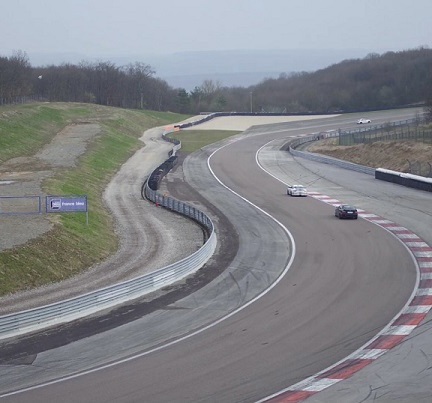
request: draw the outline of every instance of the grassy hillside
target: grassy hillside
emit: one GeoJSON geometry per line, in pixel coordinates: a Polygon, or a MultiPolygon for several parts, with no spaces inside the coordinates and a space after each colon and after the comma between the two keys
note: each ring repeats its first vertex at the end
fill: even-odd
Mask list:
{"type": "Polygon", "coordinates": [[[128,110],[88,104],[64,103],[45,103],[40,104],[1,106],[0,111],[0,164],[14,157],[31,156],[47,144],[67,125],[80,122],[90,122],[100,124],[101,132],[91,140],[75,168],[55,170],[55,175],[42,183],[43,192],[47,194],[86,194],[92,206],[90,214],[91,225],[86,225],[84,214],[66,214],[49,216],[55,223],[53,229],[44,235],[32,240],[21,246],[2,251],[0,255],[0,296],[18,290],[26,289],[61,280],[77,273],[104,259],[117,250],[117,240],[110,215],[102,203],[102,194],[110,179],[124,162],[143,145],[139,139],[146,129],[184,120],[187,116],[178,114],[128,110]]]}

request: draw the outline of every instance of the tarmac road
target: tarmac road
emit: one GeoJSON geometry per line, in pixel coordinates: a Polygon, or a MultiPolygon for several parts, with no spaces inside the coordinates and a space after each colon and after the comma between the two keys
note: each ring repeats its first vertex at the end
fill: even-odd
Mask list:
{"type": "MultiPolygon", "coordinates": [[[[432,401],[432,373],[430,363],[432,356],[432,315],[430,311],[417,328],[401,343],[392,349],[382,357],[347,379],[307,399],[307,403],[322,403],[329,402],[342,403],[375,402],[388,403],[397,401],[403,403],[428,403],[432,401]]],[[[313,178],[313,187],[319,192],[324,192],[330,196],[334,196],[379,215],[411,230],[430,246],[432,245],[432,194],[379,181],[360,175],[341,175],[337,168],[299,159],[296,161],[304,167],[302,179],[313,178]],[[316,181],[317,173],[321,179],[316,181]]]]}
{"type": "MultiPolygon", "coordinates": [[[[228,284],[229,275],[223,285],[238,286],[236,305],[252,299],[248,284],[251,278],[261,276],[261,282],[270,284],[279,266],[290,267],[287,275],[269,293],[243,310],[214,327],[171,347],[154,352],[120,367],[114,367],[79,378],[12,396],[4,401],[52,401],[61,397],[61,401],[140,401],[145,395],[145,401],[210,401],[227,402],[254,401],[300,380],[329,365],[362,345],[387,324],[406,302],[416,281],[412,258],[396,239],[385,231],[363,220],[345,222],[334,219],[332,208],[312,198],[300,199],[287,198],[284,185],[257,169],[252,150],[256,150],[272,138],[298,134],[312,129],[299,124],[284,129],[277,134],[255,136],[256,131],[243,141],[235,142],[214,155],[210,164],[224,182],[271,214],[293,233],[295,243],[290,243],[290,236],[265,221],[257,210],[239,200],[225,204],[233,218],[241,219],[247,231],[238,233],[242,242],[249,240],[248,252],[240,252],[229,268],[250,274],[228,284]],[[261,259],[257,251],[263,242],[267,242],[273,240],[260,249],[269,249],[271,259],[261,259]],[[294,247],[298,253],[290,266],[289,253],[294,247]],[[252,263],[241,264],[248,255],[252,256],[252,263]]],[[[182,323],[183,311],[197,307],[208,316],[216,306],[201,306],[199,297],[195,296],[195,305],[188,300],[178,302],[172,309],[177,309],[176,324],[182,323]]],[[[195,161],[192,157],[185,166],[186,179],[196,182],[204,173],[198,161],[205,155],[198,155],[195,161]]],[[[215,185],[207,189],[207,194],[215,204],[227,197],[226,190],[215,185]]],[[[294,160],[289,160],[290,170],[282,169],[283,174],[304,178],[304,167],[294,160]]],[[[203,177],[201,183],[192,184],[203,188],[208,178],[203,177]]],[[[271,149],[277,161],[280,152],[271,149]]],[[[44,358],[38,356],[39,366],[43,366],[44,358]]],[[[147,338],[146,333],[140,333],[141,341],[147,338]]],[[[227,287],[219,287],[220,294],[227,287]]],[[[206,289],[207,300],[210,295],[206,289]]]]}

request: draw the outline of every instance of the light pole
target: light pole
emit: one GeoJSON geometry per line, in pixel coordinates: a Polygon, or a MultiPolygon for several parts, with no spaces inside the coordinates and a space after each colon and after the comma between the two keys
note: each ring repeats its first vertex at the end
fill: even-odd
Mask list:
{"type": "Polygon", "coordinates": [[[250,112],[253,113],[253,96],[252,98],[253,93],[254,92],[250,91],[250,112]]]}

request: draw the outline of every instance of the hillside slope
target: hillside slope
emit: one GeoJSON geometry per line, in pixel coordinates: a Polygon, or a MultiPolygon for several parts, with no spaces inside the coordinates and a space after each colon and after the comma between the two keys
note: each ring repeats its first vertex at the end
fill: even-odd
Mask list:
{"type": "Polygon", "coordinates": [[[349,146],[337,146],[334,139],[329,139],[311,143],[306,149],[310,152],[319,153],[358,164],[368,166],[375,168],[383,168],[393,170],[400,172],[406,172],[426,176],[432,176],[431,168],[432,160],[432,145],[418,142],[409,141],[395,142],[391,141],[385,142],[379,142],[349,146]]]}

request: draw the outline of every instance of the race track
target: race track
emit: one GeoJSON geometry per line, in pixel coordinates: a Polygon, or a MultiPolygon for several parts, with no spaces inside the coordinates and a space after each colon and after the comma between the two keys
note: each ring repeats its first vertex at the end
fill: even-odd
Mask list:
{"type": "MultiPolygon", "coordinates": [[[[129,337],[133,337],[134,350],[124,355],[140,357],[68,380],[4,397],[4,401],[19,402],[38,401],[125,402],[139,401],[154,402],[255,402],[326,368],[358,349],[385,327],[407,302],[415,285],[417,273],[413,258],[399,240],[383,229],[365,220],[342,221],[334,217],[332,207],[313,198],[290,198],[282,181],[302,180],[310,190],[324,190],[346,196],[346,188],[325,178],[332,168],[324,167],[309,169],[288,155],[282,160],[278,148],[261,153],[261,164],[271,167],[272,161],[276,162],[279,180],[265,172],[257,163],[260,159],[256,152],[271,141],[313,132],[324,125],[326,129],[339,127],[343,121],[322,120],[258,127],[224,143],[211,146],[186,160],[184,170],[186,179],[216,206],[221,206],[239,234],[240,250],[225,272],[223,280],[202,290],[204,295],[192,295],[130,326],[99,338],[99,345],[103,340],[106,354],[112,346],[109,342],[120,337],[124,346],[131,346],[129,337]],[[200,329],[199,323],[211,323],[240,308],[244,302],[251,302],[245,308],[210,327],[200,329]],[[276,285],[256,300],[257,289],[276,285]],[[207,158],[210,154],[211,169],[219,181],[213,179],[207,167],[207,158]],[[149,330],[165,334],[150,341],[149,330]],[[198,320],[192,324],[191,312],[198,320]]],[[[362,174],[343,171],[339,173],[348,184],[357,181],[367,182],[374,192],[379,193],[380,184],[362,174]]],[[[54,352],[35,360],[35,366],[48,368],[48,355],[53,364],[54,352]]],[[[62,351],[65,358],[67,350],[90,351],[83,341],[62,351]]],[[[23,374],[30,379],[31,371],[16,367],[12,371],[15,376],[23,374]]],[[[92,368],[91,358],[86,356],[86,368],[92,368]]],[[[359,205],[363,196],[356,192],[359,205]]],[[[116,350],[114,362],[121,357],[116,350]]]]}

